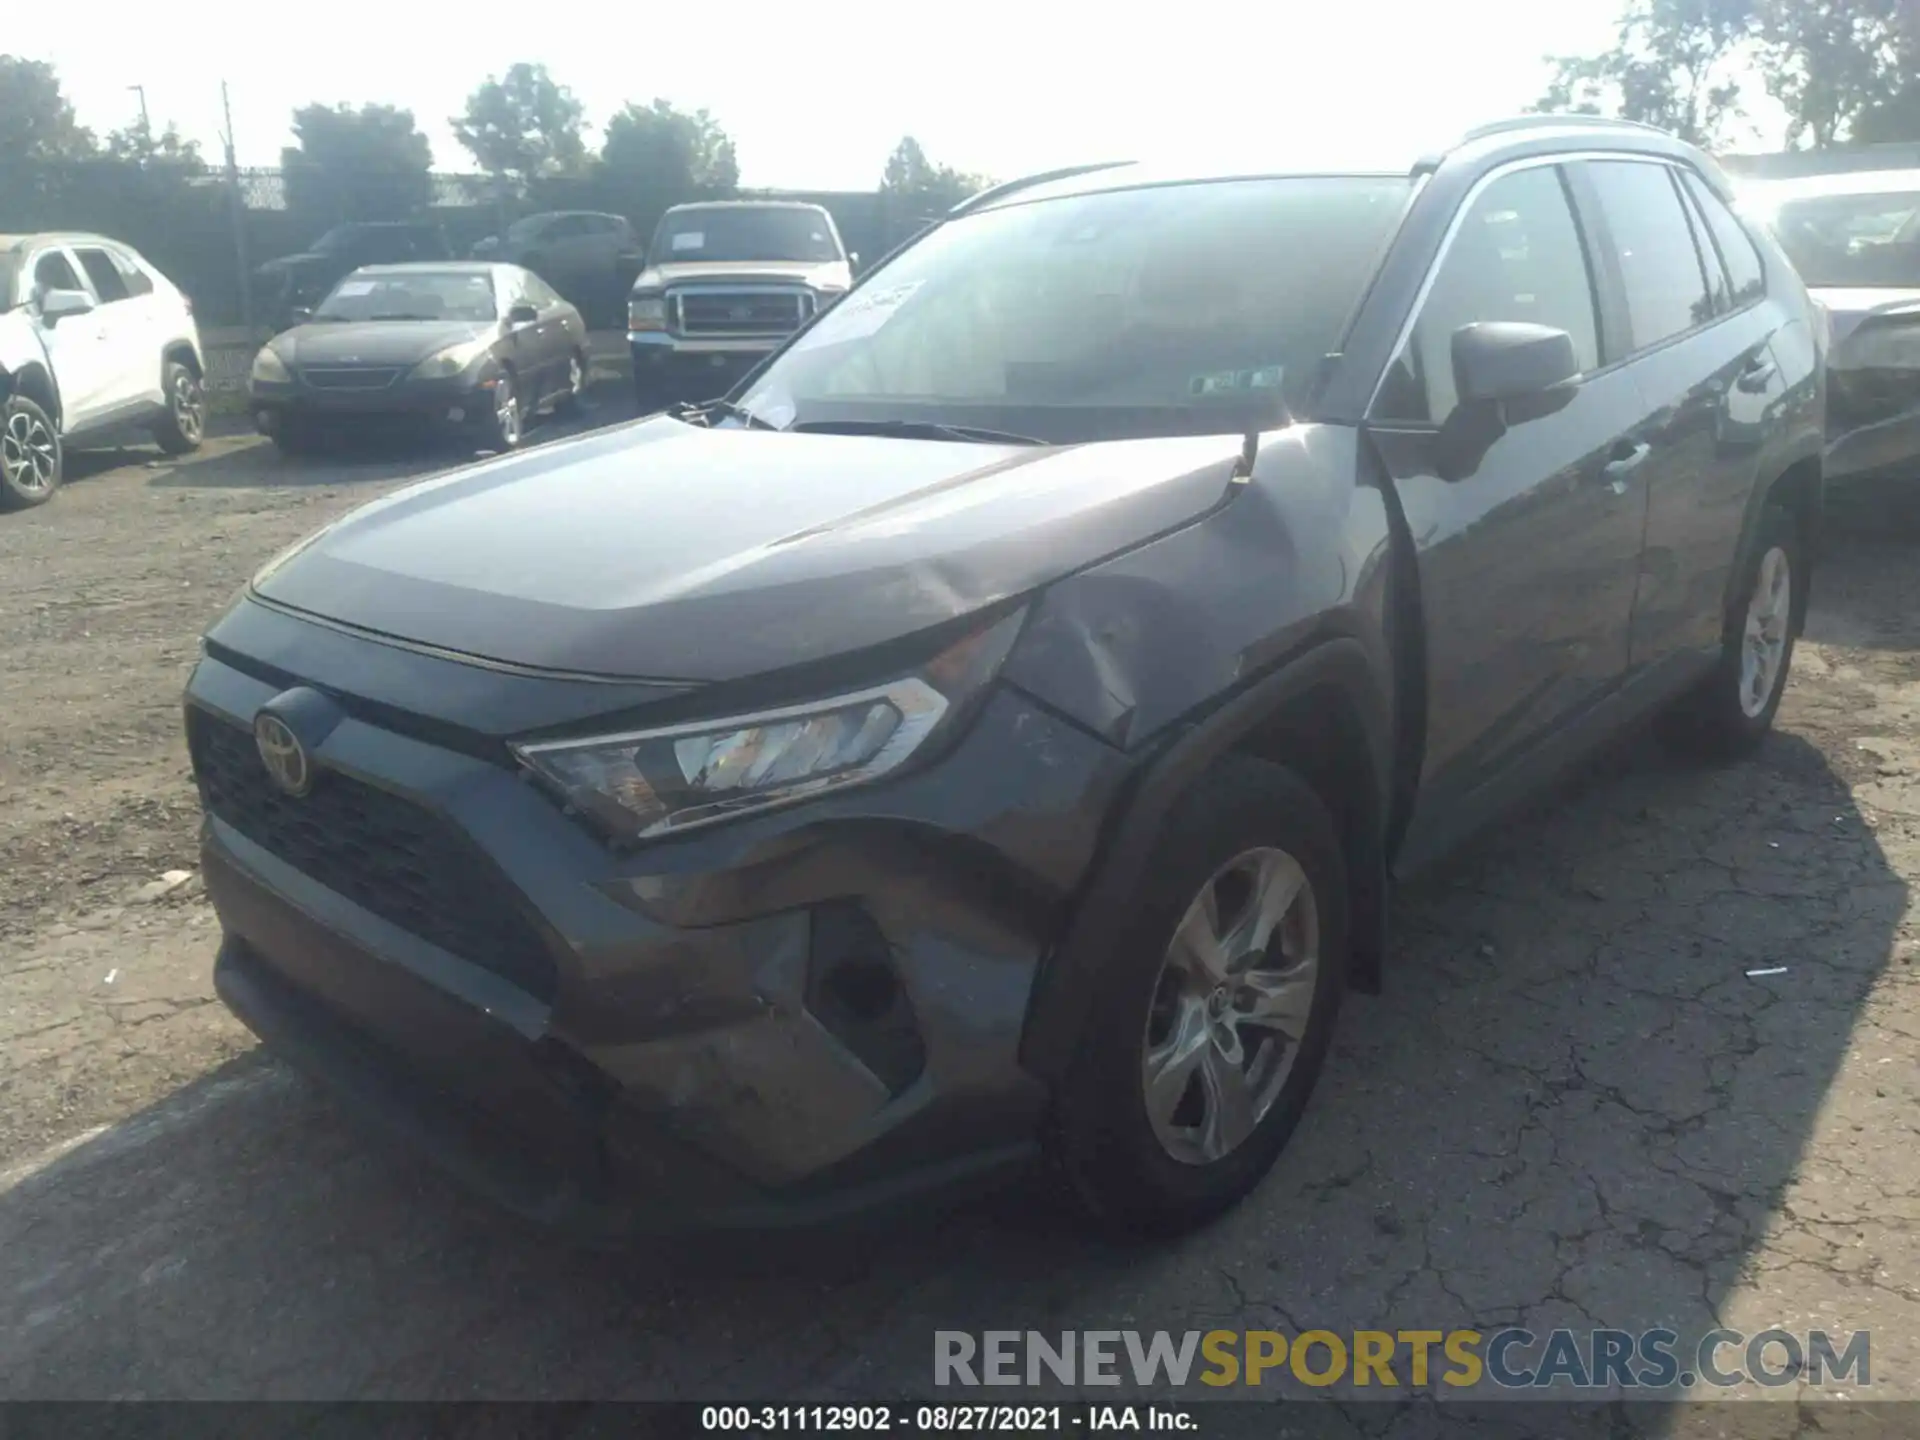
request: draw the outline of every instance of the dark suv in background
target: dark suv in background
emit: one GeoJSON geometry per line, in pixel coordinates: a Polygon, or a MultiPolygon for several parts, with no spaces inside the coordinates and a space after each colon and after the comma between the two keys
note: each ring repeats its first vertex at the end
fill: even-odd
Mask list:
{"type": "Polygon", "coordinates": [[[326,231],[305,251],[267,261],[257,268],[253,275],[254,301],[258,313],[276,330],[298,322],[301,311],[313,306],[329,293],[337,282],[361,266],[452,259],[454,254],[445,233],[437,223],[405,221],[345,223],[326,231]]]}
{"type": "Polygon", "coordinates": [[[1823,329],[1781,251],[1735,217],[1713,162],[1677,139],[1622,123],[1530,117],[1367,172],[1155,172],[1110,165],[1004,185],[963,205],[814,319],[726,399],[461,470],[371,503],[273,561],[208,635],[185,699],[225,1001],[272,1045],[383,1125],[525,1214],[604,1238],[647,1225],[752,1225],[817,1217],[1043,1162],[1092,1217],[1128,1232],[1178,1231],[1235,1204],[1270,1167],[1303,1113],[1346,990],[1380,984],[1390,888],[1627,727],[1649,720],[1691,754],[1739,756],[1769,731],[1807,604],[1822,499],[1823,329]]]}

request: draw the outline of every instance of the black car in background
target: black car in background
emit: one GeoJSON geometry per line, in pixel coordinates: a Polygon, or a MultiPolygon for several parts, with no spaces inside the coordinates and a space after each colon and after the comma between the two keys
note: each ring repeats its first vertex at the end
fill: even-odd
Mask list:
{"type": "Polygon", "coordinates": [[[267,261],[255,270],[253,278],[255,311],[275,330],[290,322],[293,310],[317,303],[345,274],[366,265],[453,259],[453,250],[441,226],[430,222],[398,221],[394,222],[355,222],[338,225],[324,233],[305,251],[267,261]]]}
{"type": "Polygon", "coordinates": [[[1885,479],[1920,482],[1920,170],[1882,170],[1822,175],[1757,184],[1743,190],[1743,204],[1770,229],[1826,313],[1830,327],[1827,479],[1830,485],[1885,479]]]}
{"type": "Polygon", "coordinates": [[[250,378],[250,404],[257,426],[285,451],[300,451],[341,430],[389,423],[431,427],[498,451],[518,446],[527,423],[541,408],[576,404],[586,385],[589,361],[587,331],[579,311],[536,275],[517,266],[468,262],[362,267],[341,280],[315,309],[295,311],[297,324],[270,341],[257,355],[250,378]]]}
{"type": "MultiPolygon", "coordinates": [[[[1726,177],[1692,145],[1622,122],[1534,115],[1358,169],[1314,169],[1279,149],[1268,168],[1095,166],[989,189],[897,251],[722,399],[457,471],[377,499],[266,566],[211,631],[186,693],[186,735],[204,806],[203,875],[223,928],[215,986],[253,1030],[368,1118],[525,1214],[606,1238],[640,1225],[747,1226],[818,1218],[1044,1162],[1067,1195],[1112,1228],[1160,1234],[1205,1223],[1256,1186],[1302,1119],[1346,990],[1382,984],[1392,889],[1643,721],[1690,754],[1726,760],[1763,744],[1779,706],[1814,573],[1822,498],[1823,330],[1786,257],[1729,210],[1726,177]]],[[[1418,1113],[1378,1144],[1419,1143],[1418,1113]]]]}
{"type": "Polygon", "coordinates": [[[477,241],[469,252],[474,259],[517,264],[536,273],[591,317],[607,316],[617,323],[626,292],[644,264],[643,244],[624,216],[603,212],[567,211],[536,214],[515,221],[504,233],[477,241]]]}

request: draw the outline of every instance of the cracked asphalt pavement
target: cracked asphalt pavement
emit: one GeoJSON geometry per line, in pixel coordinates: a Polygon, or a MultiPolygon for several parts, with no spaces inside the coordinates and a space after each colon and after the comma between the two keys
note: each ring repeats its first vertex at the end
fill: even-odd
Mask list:
{"type": "MultiPolygon", "coordinates": [[[[437,462],[410,457],[283,462],[252,437],[225,437],[182,463],[132,451],[88,458],[56,502],[0,528],[0,1207],[0,1398],[843,1398],[929,1393],[935,1329],[1546,1328],[1872,1330],[1873,1395],[1920,1399],[1920,829],[1920,530],[1869,512],[1839,520],[1776,737],[1748,764],[1692,770],[1638,740],[1398,897],[1386,994],[1350,999],[1332,1064],[1296,1141],[1251,1202],[1211,1230],[1169,1247],[1125,1253],[1073,1236],[1025,1192],[853,1235],[651,1248],[611,1259],[567,1251],[466,1198],[414,1158],[374,1148],[213,1003],[209,974],[217,926],[193,878],[150,884],[194,865],[194,806],[176,703],[199,633],[261,560],[318,524],[437,462]]],[[[1357,1434],[1441,1433],[1447,1405],[1430,1411],[1342,1406],[1357,1434]]],[[[1764,1411],[1789,1436],[1829,1397],[1793,1386],[1764,1411]]]]}

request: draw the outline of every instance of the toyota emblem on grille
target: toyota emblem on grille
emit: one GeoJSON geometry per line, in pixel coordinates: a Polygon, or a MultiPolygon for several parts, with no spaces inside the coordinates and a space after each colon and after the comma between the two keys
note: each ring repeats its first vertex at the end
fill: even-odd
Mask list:
{"type": "Polygon", "coordinates": [[[313,769],[305,747],[287,724],[274,714],[262,713],[256,717],[253,728],[257,749],[264,767],[274,784],[285,794],[295,797],[304,797],[312,789],[313,769]]]}

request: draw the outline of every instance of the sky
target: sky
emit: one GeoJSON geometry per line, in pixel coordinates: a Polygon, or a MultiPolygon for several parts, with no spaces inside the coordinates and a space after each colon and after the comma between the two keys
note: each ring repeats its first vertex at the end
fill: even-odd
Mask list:
{"type": "Polygon", "coordinates": [[[442,170],[473,168],[447,125],[475,84],[521,60],[543,63],[583,101],[591,127],[632,99],[708,109],[734,137],[746,186],[871,189],[900,135],[914,134],[934,160],[998,178],[1094,159],[1340,155],[1399,162],[1483,120],[1516,113],[1541,93],[1545,54],[1591,51],[1609,44],[1621,0],[1461,0],[1440,7],[1409,0],[1284,0],[1231,4],[1208,0],[1138,7],[1055,0],[970,0],[937,8],[885,0],[638,7],[556,6],[553,10],[476,0],[449,9],[407,1],[335,0],[294,35],[245,0],[195,0],[191,24],[142,27],[137,44],[105,47],[84,27],[48,27],[61,38],[8,44],[55,65],[83,123],[103,134],[137,119],[141,85],[156,129],[170,120],[218,157],[222,80],[228,83],[239,163],[277,164],[292,108],[311,101],[384,102],[412,108],[442,170]]]}

